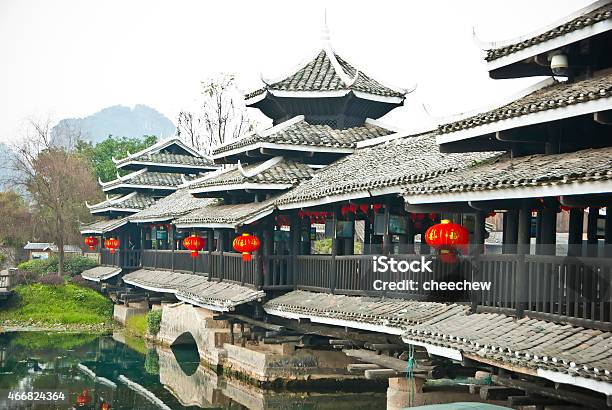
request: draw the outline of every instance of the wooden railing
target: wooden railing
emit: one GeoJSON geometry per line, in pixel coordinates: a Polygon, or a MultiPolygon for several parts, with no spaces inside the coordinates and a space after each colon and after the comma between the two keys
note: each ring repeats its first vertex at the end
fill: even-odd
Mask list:
{"type": "MultiPolygon", "coordinates": [[[[103,264],[135,268],[139,266],[151,269],[161,269],[208,275],[209,280],[224,281],[272,291],[296,289],[349,295],[382,296],[418,300],[436,300],[446,302],[471,302],[474,309],[529,316],[612,330],[612,259],[600,258],[574,258],[557,256],[496,254],[460,258],[456,264],[446,264],[428,255],[425,260],[432,260],[431,271],[411,272],[374,272],[372,255],[333,256],[329,255],[284,255],[254,256],[250,262],[243,262],[239,253],[229,252],[202,252],[193,260],[188,251],[146,250],[141,251],[123,250],[111,255],[105,249],[100,256],[103,264]],[[465,292],[433,292],[421,286],[427,282],[457,282],[464,281],[490,283],[490,289],[465,292]],[[419,284],[413,289],[395,290],[380,288],[381,282],[400,282],[411,280],[419,284]]],[[[421,259],[419,255],[390,255],[398,261],[410,262],[421,259]]]]}

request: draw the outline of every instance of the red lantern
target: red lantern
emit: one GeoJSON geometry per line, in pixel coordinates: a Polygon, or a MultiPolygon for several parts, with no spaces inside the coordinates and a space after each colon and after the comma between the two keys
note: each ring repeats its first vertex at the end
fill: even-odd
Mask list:
{"type": "Polygon", "coordinates": [[[442,261],[454,261],[457,259],[453,256],[446,256],[450,253],[454,254],[459,249],[466,251],[469,240],[469,232],[461,225],[454,223],[446,219],[441,221],[441,223],[431,226],[425,233],[425,239],[428,245],[439,251],[442,261]]]}
{"type": "Polygon", "coordinates": [[[236,237],[233,241],[233,248],[237,251],[242,253],[242,261],[247,262],[251,260],[251,252],[257,251],[260,247],[260,239],[252,235],[245,233],[240,236],[236,237]]]}
{"type": "Polygon", "coordinates": [[[109,249],[111,254],[114,254],[117,249],[118,249],[120,245],[120,241],[118,239],[114,238],[110,238],[105,241],[105,247],[109,249]]]}
{"type": "Polygon", "coordinates": [[[78,395],[76,399],[77,404],[79,407],[83,407],[91,402],[91,396],[89,396],[89,394],[88,389],[84,389],[82,393],[83,394],[78,395]]]}
{"type": "Polygon", "coordinates": [[[84,243],[88,246],[90,250],[94,250],[95,247],[98,243],[98,239],[97,238],[92,236],[89,236],[85,238],[84,243]]]}
{"type": "Polygon", "coordinates": [[[204,248],[206,242],[203,238],[193,234],[185,238],[183,242],[184,247],[191,251],[191,257],[195,259],[198,255],[198,252],[204,248]]]}

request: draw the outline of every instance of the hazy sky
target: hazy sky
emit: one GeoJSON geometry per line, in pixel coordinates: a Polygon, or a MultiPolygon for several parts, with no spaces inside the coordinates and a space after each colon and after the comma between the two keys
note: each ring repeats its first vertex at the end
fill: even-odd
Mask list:
{"type": "Polygon", "coordinates": [[[534,30],[588,4],[590,0],[436,1],[310,1],[306,2],[274,1],[251,1],[53,0],[0,0],[0,142],[14,138],[27,118],[49,118],[82,117],[114,104],[132,105],[140,103],[152,106],[174,121],[179,110],[192,105],[198,95],[200,81],[218,72],[236,73],[241,89],[248,91],[260,86],[260,72],[269,79],[284,73],[319,48],[325,8],[333,46],[338,53],[362,71],[386,83],[405,87],[418,83],[417,91],[408,97],[406,106],[396,110],[383,119],[387,123],[415,130],[425,128],[432,121],[421,108],[424,103],[434,116],[445,116],[487,105],[527,86],[536,80],[489,80],[480,51],[472,40],[472,26],[483,40],[503,40],[534,30]]]}

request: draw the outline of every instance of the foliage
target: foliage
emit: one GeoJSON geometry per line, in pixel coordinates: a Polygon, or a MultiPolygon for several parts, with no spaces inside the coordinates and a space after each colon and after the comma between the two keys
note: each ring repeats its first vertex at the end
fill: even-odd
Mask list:
{"type": "Polygon", "coordinates": [[[72,241],[80,241],[79,221],[86,221],[92,217],[85,205],[85,200],[101,196],[93,176],[92,169],[84,158],[62,145],[53,145],[50,134],[50,121],[45,123],[31,122],[29,131],[15,150],[13,161],[17,174],[16,183],[26,188],[32,200],[32,209],[35,216],[32,226],[40,230],[36,235],[54,243],[58,246],[60,263],[58,267],[58,274],[63,275],[64,245],[72,241]]]}
{"type": "Polygon", "coordinates": [[[74,276],[69,279],[69,282],[78,286],[83,287],[89,288],[94,290],[99,291],[100,287],[98,283],[90,281],[85,279],[79,274],[79,275],[74,276]]]}
{"type": "Polygon", "coordinates": [[[11,345],[34,350],[43,350],[47,351],[51,349],[56,349],[65,351],[94,341],[98,336],[94,334],[84,333],[69,333],[47,332],[19,332],[15,338],[11,339],[11,345]]]}
{"type": "Polygon", "coordinates": [[[20,285],[15,288],[15,294],[8,303],[8,307],[0,312],[0,320],[30,321],[45,324],[96,324],[109,323],[112,318],[112,302],[99,293],[92,290],[80,287],[73,284],[68,284],[57,286],[38,284],[20,285]]]}
{"type": "Polygon", "coordinates": [[[44,274],[46,275],[42,275],[38,280],[38,283],[45,285],[55,285],[55,286],[64,284],[64,278],[61,277],[55,274],[44,274]]]}
{"type": "Polygon", "coordinates": [[[0,266],[2,266],[5,262],[7,258],[5,254],[0,252],[0,266]]]}
{"type": "Polygon", "coordinates": [[[147,321],[147,328],[150,335],[155,335],[159,332],[161,323],[162,315],[162,310],[153,310],[148,313],[146,317],[147,321]]]}
{"type": "Polygon", "coordinates": [[[330,238],[327,238],[319,240],[313,241],[313,253],[316,254],[331,254],[332,244],[332,239],[330,238]]]}
{"type": "Polygon", "coordinates": [[[147,352],[145,359],[144,366],[145,372],[149,374],[155,375],[159,374],[159,356],[155,348],[149,348],[147,352]]]}
{"type": "Polygon", "coordinates": [[[19,285],[27,285],[36,282],[40,276],[39,274],[30,271],[24,270],[25,271],[19,270],[16,277],[16,283],[19,285]]]}
{"type": "Polygon", "coordinates": [[[127,151],[134,153],[153,145],[156,141],[156,137],[148,135],[140,138],[115,137],[111,136],[95,145],[90,142],[82,141],[77,142],[76,147],[76,152],[90,164],[96,177],[105,182],[115,179],[117,170],[112,158],[119,159],[127,156],[127,151]]]}
{"type": "Polygon", "coordinates": [[[141,337],[145,337],[147,330],[147,323],[146,314],[136,315],[128,318],[125,325],[125,329],[128,334],[132,336],[141,337]]]}
{"type": "Polygon", "coordinates": [[[16,247],[22,246],[31,236],[31,216],[28,208],[22,197],[17,193],[13,191],[0,192],[0,221],[3,221],[0,225],[0,245],[16,247]]]}
{"type": "MultiPolygon", "coordinates": [[[[59,262],[57,256],[54,255],[47,259],[37,259],[24,262],[18,265],[18,269],[21,271],[31,272],[38,275],[49,274],[58,272],[58,264],[59,262]]],[[[93,259],[79,255],[65,257],[63,272],[72,277],[73,276],[79,275],[85,270],[90,269],[98,265],[93,259]]]]}

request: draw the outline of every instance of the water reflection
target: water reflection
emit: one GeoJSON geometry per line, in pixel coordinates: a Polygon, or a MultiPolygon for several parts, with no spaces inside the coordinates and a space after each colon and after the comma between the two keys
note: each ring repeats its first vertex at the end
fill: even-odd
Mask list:
{"type": "MultiPolygon", "coordinates": [[[[196,346],[183,345],[170,348],[145,345],[142,340],[125,339],[117,333],[114,337],[77,334],[51,334],[34,332],[0,333],[0,389],[27,390],[68,390],[70,403],[55,407],[44,405],[29,407],[34,409],[45,408],[69,409],[75,407],[86,409],[142,409],[167,408],[179,410],[189,408],[248,409],[383,409],[387,407],[384,393],[313,393],[263,390],[237,380],[221,376],[200,363],[196,346]]],[[[0,398],[0,408],[10,408],[11,403],[0,398]]]]}

